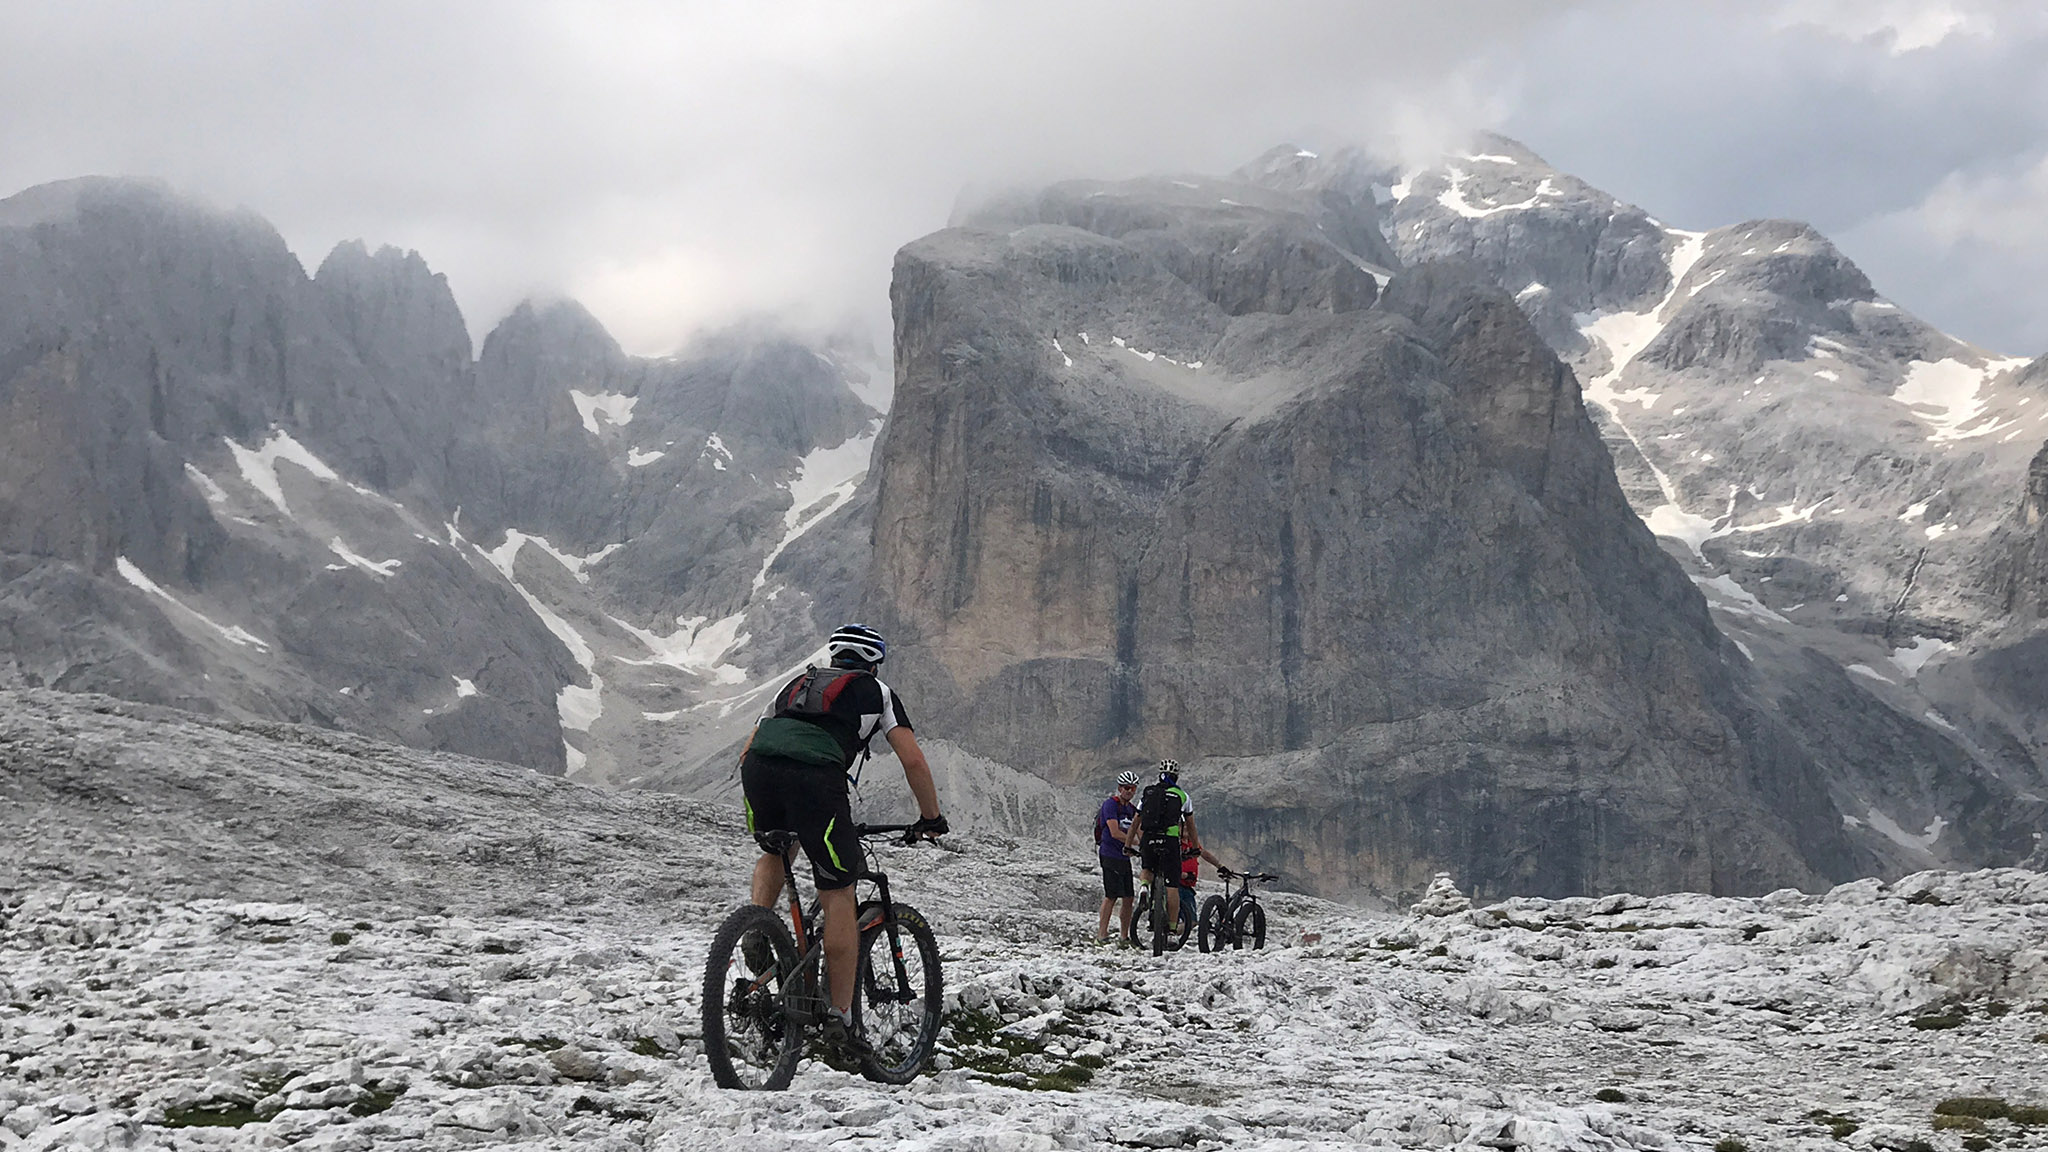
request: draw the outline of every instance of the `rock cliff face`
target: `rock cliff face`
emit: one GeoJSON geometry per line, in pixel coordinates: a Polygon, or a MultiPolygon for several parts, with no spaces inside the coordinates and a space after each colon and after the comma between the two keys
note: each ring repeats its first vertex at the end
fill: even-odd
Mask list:
{"type": "MultiPolygon", "coordinates": [[[[1073,782],[1169,754],[1192,764],[1198,807],[1232,829],[1234,846],[1329,891],[1420,889],[1433,868],[1448,865],[1483,891],[1576,891],[1607,886],[1749,890],[1849,874],[1877,863],[1849,842],[1817,767],[1750,695],[1741,659],[1713,627],[1703,599],[1627,507],[1573,380],[1506,295],[1452,268],[1425,265],[1397,276],[1373,309],[1327,310],[1315,296],[1288,312],[1233,311],[1148,248],[1074,226],[1063,207],[1053,223],[1020,223],[1013,209],[906,246],[895,269],[897,397],[876,469],[874,597],[905,655],[895,677],[969,750],[1073,782]]],[[[1188,233],[1176,197],[1146,199],[1157,231],[1188,233]]],[[[1125,185],[1098,199],[1145,199],[1148,185],[1125,185]]],[[[1252,197],[1213,183],[1205,193],[1243,205],[1252,197]]]]}
{"type": "Polygon", "coordinates": [[[145,183],[91,179],[40,187],[0,202],[0,683],[59,686],[226,714],[342,726],[409,743],[609,780],[667,767],[692,706],[796,660],[817,642],[814,589],[836,616],[857,594],[864,525],[844,516],[879,416],[850,389],[865,373],[857,356],[756,325],[708,336],[674,358],[631,358],[576,305],[523,305],[493,331],[476,359],[452,292],[417,254],[343,243],[309,277],[272,227],[247,212],[221,213],[145,183]]]}

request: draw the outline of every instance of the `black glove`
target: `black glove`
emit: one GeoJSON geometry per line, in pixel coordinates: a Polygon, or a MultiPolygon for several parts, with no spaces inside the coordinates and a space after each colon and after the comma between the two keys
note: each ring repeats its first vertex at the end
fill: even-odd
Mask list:
{"type": "Polygon", "coordinates": [[[908,831],[913,838],[936,838],[950,832],[950,826],[942,814],[927,818],[922,818],[912,825],[908,831]]]}
{"type": "Polygon", "coordinates": [[[1217,864],[1217,871],[1220,878],[1228,879],[1233,876],[1232,871],[1227,867],[1217,864]]]}

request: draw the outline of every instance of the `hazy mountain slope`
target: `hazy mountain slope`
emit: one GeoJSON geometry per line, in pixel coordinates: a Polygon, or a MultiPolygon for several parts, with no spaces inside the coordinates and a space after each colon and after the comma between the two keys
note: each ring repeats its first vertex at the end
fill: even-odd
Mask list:
{"type": "Polygon", "coordinates": [[[559,771],[567,767],[609,778],[666,766],[674,755],[637,707],[668,715],[747,676],[750,661],[772,673],[816,644],[813,585],[839,609],[860,585],[857,555],[826,517],[847,505],[880,416],[850,388],[870,371],[854,354],[810,345],[762,324],[706,336],[675,358],[628,358],[586,311],[569,304],[523,306],[498,325],[475,360],[449,287],[415,254],[343,243],[310,279],[273,229],[248,212],[222,213],[139,181],[81,180],[28,190],[0,206],[0,623],[5,681],[89,689],[231,715],[304,720],[559,771]]]}

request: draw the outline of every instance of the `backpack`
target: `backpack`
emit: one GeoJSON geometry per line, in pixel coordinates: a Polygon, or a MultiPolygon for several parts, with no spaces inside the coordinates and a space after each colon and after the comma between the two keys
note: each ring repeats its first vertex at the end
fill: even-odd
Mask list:
{"type": "Polygon", "coordinates": [[[1147,838],[1164,838],[1181,823],[1183,808],[1183,795],[1176,785],[1160,781],[1146,787],[1140,802],[1140,818],[1142,834],[1147,838]]]}
{"type": "Polygon", "coordinates": [[[868,673],[852,669],[807,667],[804,675],[792,684],[787,692],[778,699],[775,717],[779,719],[793,719],[816,723],[829,716],[831,707],[852,677],[868,673]]]}

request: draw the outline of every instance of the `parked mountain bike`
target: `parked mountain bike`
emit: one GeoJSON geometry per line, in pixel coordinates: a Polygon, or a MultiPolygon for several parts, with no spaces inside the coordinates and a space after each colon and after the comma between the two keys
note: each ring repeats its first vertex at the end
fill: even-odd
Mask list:
{"type": "Polygon", "coordinates": [[[1226,870],[1218,870],[1225,883],[1225,895],[1211,895],[1202,905],[1198,921],[1197,936],[1199,950],[1204,953],[1220,951],[1224,948],[1241,949],[1248,944],[1255,949],[1262,949],[1266,936],[1266,915],[1251,885],[1269,883],[1281,877],[1267,873],[1232,873],[1226,870]],[[1230,892],[1233,880],[1238,887],[1235,893],[1230,892]]]}
{"type": "MultiPolygon", "coordinates": [[[[787,1087],[806,1048],[807,1030],[819,1026],[831,1009],[823,961],[822,919],[815,898],[807,912],[801,905],[792,859],[799,840],[794,832],[762,833],[763,846],[782,855],[788,922],[771,909],[747,903],[729,915],[714,934],[706,966],[703,995],[703,1038],[714,1079],[720,1087],[776,1091],[787,1087]]],[[[919,911],[891,899],[887,876],[870,868],[865,844],[863,866],[855,881],[873,885],[876,897],[857,903],[860,948],[852,1013],[853,1033],[868,1049],[857,1061],[865,1078],[900,1085],[912,1081],[930,1060],[940,1026],[942,991],[939,950],[932,929],[919,911]]],[[[903,844],[918,843],[908,824],[860,825],[855,829],[863,841],[904,832],[903,844]]]]}
{"type": "MultiPolygon", "coordinates": [[[[1130,923],[1127,938],[1133,945],[1144,946],[1153,930],[1151,911],[1155,906],[1162,906],[1164,885],[1160,877],[1156,876],[1137,897],[1130,923]]],[[[1182,888],[1178,902],[1179,924],[1165,926],[1165,936],[1154,949],[1155,956],[1167,950],[1179,950],[1184,946],[1196,923],[1194,902],[1189,897],[1188,891],[1182,888]]]]}

